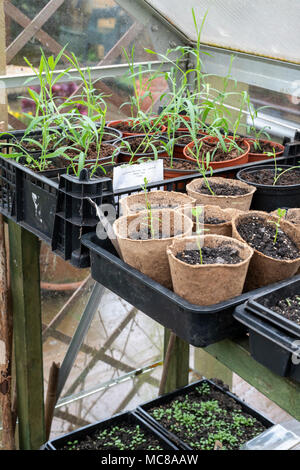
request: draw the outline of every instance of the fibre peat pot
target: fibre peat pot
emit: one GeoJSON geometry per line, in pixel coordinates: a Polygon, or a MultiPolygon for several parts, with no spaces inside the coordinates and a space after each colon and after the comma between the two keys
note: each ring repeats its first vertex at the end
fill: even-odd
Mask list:
{"type": "MultiPolygon", "coordinates": [[[[194,204],[195,200],[187,195],[179,192],[173,191],[165,191],[159,190],[154,192],[149,191],[147,194],[147,199],[153,209],[159,209],[166,208],[175,209],[179,207],[184,206],[188,204],[194,204]]],[[[136,194],[130,195],[120,199],[121,215],[130,215],[135,214],[146,209],[145,194],[143,193],[136,194]]]]}
{"type": "Polygon", "coordinates": [[[153,210],[153,223],[155,230],[160,231],[165,238],[154,238],[148,235],[148,211],[142,211],[137,214],[121,217],[114,222],[113,227],[122,256],[125,262],[142,272],[166,287],[172,287],[171,278],[166,249],[175,237],[180,236],[191,235],[193,223],[189,218],[170,209],[153,210]],[[147,239],[133,239],[130,232],[141,232],[146,223],[147,229],[147,239]]]}
{"type": "Polygon", "coordinates": [[[129,265],[119,258],[110,240],[99,240],[95,234],[90,233],[82,236],[81,242],[89,252],[91,260],[91,275],[95,280],[165,327],[170,329],[179,337],[188,343],[196,347],[204,347],[221,340],[240,336],[244,330],[238,322],[234,320],[232,314],[236,306],[242,304],[251,296],[263,293],[265,288],[255,290],[251,292],[246,292],[232,299],[209,306],[200,306],[192,304],[129,265]]]}
{"type": "Polygon", "coordinates": [[[245,305],[240,305],[235,309],[234,318],[246,327],[249,333],[250,354],[255,360],[269,369],[273,372],[283,377],[288,377],[300,383],[300,366],[299,362],[300,354],[299,340],[293,335],[288,333],[259,317],[247,309],[245,305]]]}
{"type": "MultiPolygon", "coordinates": [[[[202,206],[197,205],[194,207],[199,207],[203,208],[202,212],[199,219],[199,223],[201,224],[201,227],[204,231],[204,235],[212,234],[221,235],[229,237],[233,236],[232,235],[232,220],[234,217],[243,212],[233,209],[221,209],[220,207],[212,205],[208,205],[202,206]]],[[[192,212],[194,205],[184,205],[186,206],[178,207],[176,210],[182,213],[193,220],[193,233],[196,233],[197,229],[196,219],[192,212]]]]}
{"type": "Polygon", "coordinates": [[[187,194],[195,199],[197,204],[208,205],[216,205],[223,209],[231,208],[243,211],[249,210],[253,195],[257,189],[245,183],[237,180],[219,177],[208,177],[209,184],[213,183],[217,185],[223,185],[225,184],[234,188],[240,188],[246,191],[245,194],[232,196],[221,195],[203,194],[197,190],[206,185],[203,178],[196,178],[186,185],[187,194]]]}
{"type": "MultiPolygon", "coordinates": [[[[209,386],[208,387],[215,393],[219,393],[219,397],[223,397],[231,403],[228,409],[233,409],[233,406],[238,407],[244,413],[257,420],[262,428],[262,431],[274,425],[275,424],[262,414],[251,407],[230,392],[229,392],[227,387],[218,385],[212,381],[207,379],[203,379],[199,381],[159,397],[141,405],[137,409],[137,413],[150,424],[166,437],[180,447],[191,450],[201,450],[196,445],[190,446],[195,443],[189,441],[187,435],[183,438],[179,437],[175,430],[172,431],[163,425],[150,414],[152,409],[167,405],[176,399],[180,403],[182,399],[195,391],[195,389],[209,386]]],[[[193,423],[197,423],[196,419],[193,423]]],[[[218,440],[222,440],[221,436],[218,440]]]]}
{"type": "MultiPolygon", "coordinates": [[[[245,284],[245,288],[249,291],[260,287],[275,283],[293,276],[296,274],[300,266],[300,256],[294,259],[278,259],[264,254],[256,249],[254,249],[254,253],[251,259],[245,284]]],[[[272,221],[277,221],[277,217],[271,215],[260,211],[249,211],[234,218],[232,222],[232,236],[241,241],[245,241],[238,231],[238,227],[249,220],[261,220],[268,224],[272,221]]],[[[300,231],[296,230],[292,223],[282,219],[280,223],[280,228],[294,243],[300,251],[300,231]]]]}
{"type": "MultiPolygon", "coordinates": [[[[299,172],[299,184],[285,185],[270,185],[258,184],[248,181],[246,177],[247,174],[255,173],[261,170],[274,170],[274,165],[261,165],[257,166],[252,166],[241,170],[237,173],[237,177],[240,181],[248,184],[256,188],[256,192],[254,193],[251,205],[251,209],[256,210],[260,210],[270,212],[276,210],[279,208],[296,208],[300,207],[300,169],[299,172]]],[[[279,165],[279,168],[286,169],[292,166],[289,165],[279,165]]]]}
{"type": "Polygon", "coordinates": [[[277,312],[272,309],[277,303],[278,301],[288,299],[296,295],[300,296],[300,274],[289,279],[283,281],[270,287],[266,287],[265,292],[259,296],[250,297],[245,306],[250,311],[261,318],[290,335],[294,336],[298,339],[300,339],[300,324],[277,312]]]}
{"type": "MultiPolygon", "coordinates": [[[[86,426],[57,438],[50,440],[44,445],[42,450],[68,450],[68,443],[76,441],[80,444],[85,439],[95,433],[103,431],[113,426],[123,426],[138,425],[146,437],[149,436],[156,441],[162,450],[178,450],[178,447],[172,442],[158,431],[155,427],[151,426],[145,419],[134,412],[125,412],[99,422],[86,426]]],[[[112,448],[105,447],[96,449],[92,447],[83,450],[120,450],[116,447],[112,448]]],[[[131,450],[130,448],[126,448],[123,450],[131,450]]],[[[147,450],[146,448],[141,450],[147,450]]]]}
{"type": "Polygon", "coordinates": [[[167,250],[174,292],[192,304],[201,305],[212,305],[238,296],[242,293],[247,272],[250,260],[253,254],[253,250],[244,243],[237,243],[234,239],[220,235],[206,235],[204,236],[184,237],[180,239],[174,240],[167,250]],[[227,247],[238,250],[238,254],[241,260],[238,264],[201,264],[191,265],[177,258],[176,255],[184,250],[197,250],[197,243],[198,237],[202,246],[211,248],[222,247],[227,247]]]}

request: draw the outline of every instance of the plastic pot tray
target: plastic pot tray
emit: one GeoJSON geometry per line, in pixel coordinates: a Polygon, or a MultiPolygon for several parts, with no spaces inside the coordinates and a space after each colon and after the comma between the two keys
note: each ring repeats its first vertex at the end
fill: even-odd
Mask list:
{"type": "Polygon", "coordinates": [[[84,246],[89,249],[91,262],[91,272],[93,279],[121,297],[165,327],[171,329],[176,335],[195,347],[203,347],[226,338],[231,338],[239,336],[244,333],[244,329],[232,316],[235,307],[245,302],[254,295],[262,295],[265,291],[265,287],[244,293],[232,299],[210,306],[200,306],[192,304],[121,260],[118,256],[109,240],[101,241],[92,232],[83,236],[81,241],[84,246]]]}
{"type": "Polygon", "coordinates": [[[124,412],[109,418],[98,422],[81,428],[57,438],[50,440],[42,446],[40,450],[60,450],[70,441],[78,440],[79,441],[99,430],[104,429],[112,425],[129,424],[136,424],[146,431],[151,434],[157,439],[164,450],[178,450],[179,448],[171,441],[145,420],[145,419],[134,412],[124,412]]]}
{"type": "Polygon", "coordinates": [[[292,296],[298,294],[300,298],[300,274],[290,279],[283,281],[276,286],[268,288],[263,295],[257,295],[249,299],[246,305],[246,309],[254,313],[275,325],[285,331],[300,339],[300,325],[299,325],[285,317],[275,312],[270,308],[261,304],[261,301],[268,299],[272,300],[272,304],[278,301],[292,296]]]}
{"type": "Polygon", "coordinates": [[[136,413],[140,416],[163,435],[179,447],[188,450],[193,450],[188,444],[184,442],[174,434],[165,428],[148,413],[150,409],[161,405],[167,403],[177,397],[186,395],[203,383],[208,383],[214,388],[225,394],[235,400],[239,404],[241,405],[243,411],[255,418],[267,428],[272,427],[274,423],[258,411],[248,405],[233,394],[222,387],[216,384],[212,381],[205,378],[201,380],[169,393],[141,405],[137,408],[136,413]]]}
{"type": "Polygon", "coordinates": [[[234,317],[245,326],[249,331],[250,355],[257,361],[275,373],[283,377],[289,377],[300,383],[300,344],[296,337],[288,334],[284,331],[272,325],[248,310],[245,304],[237,307],[234,313],[234,317]]]}

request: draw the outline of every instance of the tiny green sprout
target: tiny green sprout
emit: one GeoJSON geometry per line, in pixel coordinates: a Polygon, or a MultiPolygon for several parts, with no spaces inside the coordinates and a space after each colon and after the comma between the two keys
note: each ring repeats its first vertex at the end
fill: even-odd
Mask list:
{"type": "Polygon", "coordinates": [[[286,209],[282,209],[278,208],[277,211],[277,215],[278,219],[275,221],[269,220],[269,222],[274,224],[276,229],[274,238],[273,243],[275,245],[277,240],[278,232],[280,227],[280,223],[282,218],[285,217],[286,213],[286,209]]]}
{"type": "Polygon", "coordinates": [[[151,235],[152,238],[156,237],[155,236],[153,220],[153,217],[151,204],[148,199],[148,193],[147,189],[148,181],[146,177],[144,179],[144,186],[142,186],[145,196],[145,203],[147,211],[147,224],[150,229],[151,235]]]}
{"type": "Polygon", "coordinates": [[[291,301],[288,297],[286,300],[286,302],[290,308],[291,305],[291,301]]]}
{"type": "Polygon", "coordinates": [[[199,252],[200,259],[200,263],[202,266],[203,262],[202,252],[201,245],[201,241],[199,236],[202,232],[203,231],[200,227],[200,216],[202,213],[203,209],[201,206],[197,206],[197,207],[192,208],[192,214],[196,219],[196,232],[198,236],[197,239],[197,244],[199,252]]]}

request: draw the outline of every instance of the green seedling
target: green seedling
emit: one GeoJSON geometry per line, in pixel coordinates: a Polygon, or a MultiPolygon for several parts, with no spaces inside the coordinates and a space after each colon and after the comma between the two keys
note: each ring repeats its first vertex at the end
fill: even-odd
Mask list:
{"type": "Polygon", "coordinates": [[[277,240],[278,232],[280,228],[280,223],[283,217],[284,218],[286,214],[286,209],[282,209],[278,208],[277,211],[277,217],[278,217],[276,221],[270,220],[268,221],[271,223],[275,225],[275,234],[273,242],[274,246],[275,245],[277,240]]]}

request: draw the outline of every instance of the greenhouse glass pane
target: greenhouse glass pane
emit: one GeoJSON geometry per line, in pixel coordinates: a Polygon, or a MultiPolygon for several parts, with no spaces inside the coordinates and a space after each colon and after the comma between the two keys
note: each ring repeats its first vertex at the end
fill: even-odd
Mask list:
{"type": "Polygon", "coordinates": [[[300,0],[258,0],[250,2],[246,0],[184,0],[146,0],[152,6],[190,39],[194,41],[196,37],[192,14],[192,8],[194,8],[198,24],[200,25],[207,11],[207,15],[201,39],[205,44],[292,62],[300,64],[300,36],[299,32],[300,16],[300,0]]]}

